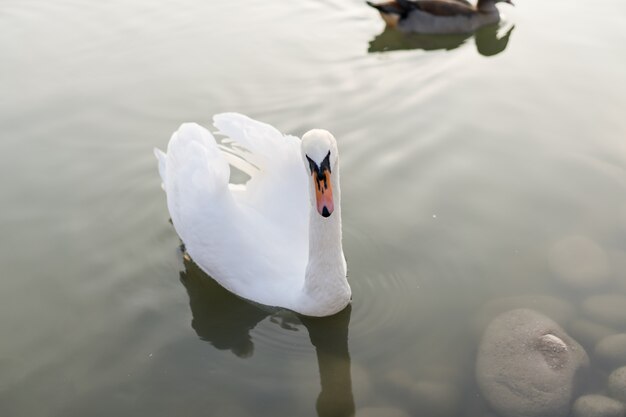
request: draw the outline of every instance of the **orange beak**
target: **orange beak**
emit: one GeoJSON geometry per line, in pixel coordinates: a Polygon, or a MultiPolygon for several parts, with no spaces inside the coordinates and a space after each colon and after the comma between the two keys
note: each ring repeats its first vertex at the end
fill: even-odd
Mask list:
{"type": "Polygon", "coordinates": [[[316,204],[319,214],[325,217],[329,217],[334,210],[332,187],[330,179],[330,172],[326,169],[322,171],[320,178],[317,172],[313,172],[313,178],[316,189],[316,204]]]}

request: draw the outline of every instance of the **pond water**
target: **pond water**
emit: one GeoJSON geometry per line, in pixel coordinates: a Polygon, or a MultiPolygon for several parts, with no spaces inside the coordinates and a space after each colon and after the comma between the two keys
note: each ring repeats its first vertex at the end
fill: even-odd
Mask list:
{"type": "Polygon", "coordinates": [[[0,413],[5,416],[276,416],[419,415],[482,416],[489,411],[473,376],[481,331],[495,312],[515,307],[533,307],[548,313],[587,349],[596,375],[585,389],[602,392],[608,370],[595,366],[594,337],[586,338],[581,323],[625,332],[626,313],[608,311],[624,321],[603,322],[588,305],[605,294],[626,295],[626,3],[620,0],[592,2],[518,0],[515,8],[504,5],[505,22],[471,36],[431,37],[402,35],[386,29],[376,12],[359,0],[106,1],[66,0],[4,0],[0,9],[0,109],[1,269],[0,292],[0,413]],[[209,126],[212,114],[236,110],[297,136],[314,127],[327,128],[338,138],[342,164],[344,243],[353,295],[352,307],[334,318],[313,321],[285,311],[270,314],[230,295],[184,257],[168,214],[151,148],[165,147],[172,132],[185,120],[209,126]]]}

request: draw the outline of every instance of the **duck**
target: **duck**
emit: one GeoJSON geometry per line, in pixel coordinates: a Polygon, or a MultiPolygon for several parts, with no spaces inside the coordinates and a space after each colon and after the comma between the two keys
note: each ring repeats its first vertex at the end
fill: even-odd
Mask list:
{"type": "Polygon", "coordinates": [[[464,0],[393,0],[384,3],[375,3],[367,1],[368,5],[378,10],[386,24],[403,32],[410,32],[426,34],[460,34],[473,32],[482,27],[500,22],[500,15],[496,3],[505,3],[513,5],[512,0],[479,0],[475,6],[464,0]]]}
{"type": "Polygon", "coordinates": [[[222,113],[213,116],[213,125],[221,139],[219,143],[210,131],[195,123],[183,123],[171,137],[165,153],[155,147],[154,151],[171,221],[189,256],[202,270],[228,291],[255,304],[291,310],[305,316],[321,317],[333,315],[343,310],[351,301],[351,288],[347,279],[347,267],[342,244],[341,196],[338,147],[336,139],[328,130],[311,129],[300,138],[283,134],[272,126],[238,113],[222,113]],[[231,168],[243,172],[249,179],[243,184],[231,181],[231,168]]]}

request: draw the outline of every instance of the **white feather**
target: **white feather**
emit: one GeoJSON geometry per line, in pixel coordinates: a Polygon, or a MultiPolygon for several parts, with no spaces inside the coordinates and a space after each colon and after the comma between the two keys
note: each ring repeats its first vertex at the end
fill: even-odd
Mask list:
{"type": "Polygon", "coordinates": [[[262,304],[288,308],[308,315],[327,315],[340,311],[350,300],[350,289],[345,278],[345,267],[341,243],[340,209],[332,222],[325,223],[314,235],[329,240],[330,245],[318,244],[320,253],[311,255],[309,249],[309,224],[318,224],[322,217],[311,210],[310,193],[312,182],[302,160],[300,138],[283,135],[273,127],[236,113],[226,113],[214,116],[214,123],[220,134],[228,137],[219,145],[208,130],[196,124],[184,124],[172,135],[166,154],[155,148],[172,222],[192,259],[206,272],[226,288],[240,296],[262,304]],[[229,184],[230,165],[250,175],[250,180],[244,185],[229,184]],[[334,270],[333,276],[307,271],[311,256],[326,270],[334,270]],[[306,288],[315,288],[316,294],[308,294],[306,288]],[[338,258],[342,261],[341,267],[334,268],[338,258]]]}

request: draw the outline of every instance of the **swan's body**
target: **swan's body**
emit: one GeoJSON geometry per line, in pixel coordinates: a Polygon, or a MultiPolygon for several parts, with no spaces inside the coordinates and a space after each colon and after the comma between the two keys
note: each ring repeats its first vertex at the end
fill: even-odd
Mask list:
{"type": "Polygon", "coordinates": [[[219,145],[207,130],[195,124],[184,124],[172,135],[166,153],[155,150],[172,222],[192,259],[207,273],[228,290],[242,297],[261,304],[286,308],[311,316],[327,316],[342,310],[350,302],[351,290],[346,278],[346,265],[342,249],[339,168],[336,141],[329,132],[318,130],[307,132],[301,140],[293,136],[285,136],[272,127],[239,114],[229,113],[214,116],[214,124],[221,133],[230,139],[219,145]],[[229,164],[250,175],[251,179],[244,185],[229,184],[230,169],[229,164]]]}
{"type": "Polygon", "coordinates": [[[383,3],[374,3],[367,1],[369,5],[377,9],[388,26],[395,27],[404,32],[412,32],[426,34],[454,34],[471,33],[481,27],[499,22],[501,17],[495,3],[502,2],[512,4],[511,0],[481,0],[474,6],[465,0],[393,0],[383,3]]]}

